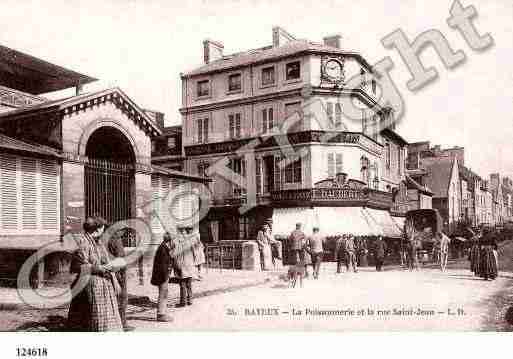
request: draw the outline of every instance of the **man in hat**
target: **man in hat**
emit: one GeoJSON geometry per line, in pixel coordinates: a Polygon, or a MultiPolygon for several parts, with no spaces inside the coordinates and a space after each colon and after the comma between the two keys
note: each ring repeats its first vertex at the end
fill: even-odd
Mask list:
{"type": "Polygon", "coordinates": [[[313,272],[314,279],[318,279],[321,264],[323,257],[323,246],[325,239],[320,235],[318,227],[313,227],[313,234],[308,238],[307,245],[308,251],[311,255],[312,259],[312,263],[314,267],[314,274],[313,272]]]}
{"type": "Polygon", "coordinates": [[[342,263],[344,262],[346,266],[346,271],[348,271],[349,267],[349,266],[346,259],[345,244],[347,235],[345,234],[342,235],[337,237],[335,247],[335,255],[337,263],[337,272],[335,273],[342,273],[342,263]]]}
{"type": "Polygon", "coordinates": [[[346,239],[345,243],[346,261],[346,266],[349,271],[349,267],[353,267],[352,268],[355,273],[357,272],[356,263],[356,257],[355,250],[356,252],[355,244],[353,236],[349,234],[346,239]]]}
{"type": "Polygon", "coordinates": [[[302,230],[302,223],[296,223],[296,228],[291,234],[288,241],[291,261],[291,264],[298,264],[304,260],[303,249],[306,241],[306,237],[302,230]]]}
{"type": "Polygon", "coordinates": [[[157,313],[156,320],[162,322],[171,322],[172,318],[167,313],[168,291],[169,279],[172,261],[171,251],[174,249],[174,244],[172,236],[169,232],[164,232],[163,241],[158,248],[154,258],[154,260],[151,280],[151,284],[158,287],[158,298],[157,313]]]}

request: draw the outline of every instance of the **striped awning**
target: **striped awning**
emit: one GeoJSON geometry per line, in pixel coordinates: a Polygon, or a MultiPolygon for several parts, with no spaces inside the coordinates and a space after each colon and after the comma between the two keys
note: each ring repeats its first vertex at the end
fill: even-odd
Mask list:
{"type": "Polygon", "coordinates": [[[363,210],[366,215],[369,221],[374,223],[379,232],[379,234],[385,237],[398,238],[402,237],[402,232],[392,218],[392,217],[388,211],[366,208],[363,210]]]}

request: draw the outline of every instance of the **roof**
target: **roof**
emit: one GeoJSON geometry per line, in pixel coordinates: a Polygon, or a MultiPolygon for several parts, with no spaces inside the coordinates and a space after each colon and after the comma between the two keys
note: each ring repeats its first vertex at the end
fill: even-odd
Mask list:
{"type": "Polygon", "coordinates": [[[0,148],[3,150],[7,150],[41,155],[45,156],[61,158],[61,154],[56,150],[50,147],[38,144],[33,144],[16,139],[0,134],[0,148]]]}
{"type": "Polygon", "coordinates": [[[381,133],[384,135],[390,138],[395,141],[404,146],[408,145],[408,142],[396,132],[390,129],[391,128],[386,128],[381,131],[381,133]]]}
{"type": "Polygon", "coordinates": [[[448,194],[449,184],[454,160],[451,158],[450,160],[437,158],[436,160],[432,162],[422,163],[422,167],[426,169],[428,173],[425,179],[426,186],[433,192],[433,197],[437,197],[446,198],[448,194]]]}
{"type": "Polygon", "coordinates": [[[167,175],[171,177],[181,178],[188,179],[200,182],[209,182],[213,180],[209,178],[193,175],[185,172],[174,170],[160,166],[155,165],[151,165],[152,171],[154,173],[167,175]]]}
{"type": "Polygon", "coordinates": [[[222,71],[233,68],[243,67],[252,64],[256,64],[268,62],[304,53],[331,54],[339,54],[357,58],[369,71],[372,71],[372,67],[359,53],[345,51],[339,48],[329,46],[304,40],[292,40],[280,46],[275,47],[271,46],[246,51],[229,55],[199,67],[182,75],[182,77],[190,77],[209,73],[222,71]]]}
{"type": "Polygon", "coordinates": [[[182,125],[174,125],[176,126],[172,126],[164,127],[162,130],[163,135],[181,134],[182,132],[182,125]]]}
{"type": "Polygon", "coordinates": [[[103,96],[109,96],[114,94],[120,97],[133,108],[136,113],[143,119],[148,127],[152,129],[155,134],[161,134],[161,130],[136,103],[129,98],[120,88],[117,87],[104,90],[56,100],[48,101],[31,106],[18,109],[0,114],[0,123],[7,121],[15,120],[24,117],[34,116],[42,113],[65,110],[65,109],[76,106],[103,96]]]}
{"type": "Polygon", "coordinates": [[[50,63],[40,59],[13,49],[0,45],[0,84],[14,89],[36,95],[56,91],[89,83],[98,80],[96,79],[50,63]]]}

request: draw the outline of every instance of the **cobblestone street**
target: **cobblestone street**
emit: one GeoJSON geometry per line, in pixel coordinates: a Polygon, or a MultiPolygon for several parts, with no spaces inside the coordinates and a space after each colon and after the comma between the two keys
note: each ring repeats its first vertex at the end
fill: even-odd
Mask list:
{"type": "Polygon", "coordinates": [[[191,307],[170,310],[175,322],[166,324],[154,322],[155,310],[139,311],[128,316],[131,323],[139,330],[336,330],[362,331],[367,330],[394,331],[409,330],[445,331],[450,330],[465,331],[498,330],[496,323],[503,320],[503,313],[493,305],[497,295],[503,303],[512,288],[512,274],[502,274],[496,281],[484,281],[471,275],[467,270],[448,270],[445,274],[435,269],[425,269],[419,272],[410,272],[397,270],[378,273],[368,268],[356,273],[333,274],[333,268],[327,265],[319,280],[306,280],[303,288],[288,288],[285,282],[276,280],[253,288],[197,299],[191,307]]]}

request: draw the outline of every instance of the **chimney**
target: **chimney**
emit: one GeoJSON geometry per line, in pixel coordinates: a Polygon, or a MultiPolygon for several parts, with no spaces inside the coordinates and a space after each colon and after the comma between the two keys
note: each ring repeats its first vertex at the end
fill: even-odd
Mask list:
{"type": "Polygon", "coordinates": [[[276,26],[272,28],[273,45],[273,47],[278,47],[290,41],[296,40],[296,38],[292,35],[282,28],[278,26],[276,26]]]}
{"type": "Polygon", "coordinates": [[[339,34],[334,34],[336,35],[332,35],[324,37],[323,40],[324,45],[336,48],[341,48],[341,40],[342,36],[339,34]]]}
{"type": "Polygon", "coordinates": [[[222,43],[207,39],[203,41],[204,63],[207,64],[211,62],[222,58],[223,57],[223,53],[224,47],[222,43]]]}

